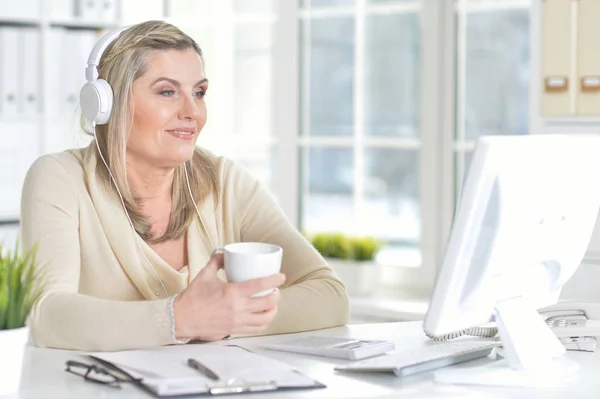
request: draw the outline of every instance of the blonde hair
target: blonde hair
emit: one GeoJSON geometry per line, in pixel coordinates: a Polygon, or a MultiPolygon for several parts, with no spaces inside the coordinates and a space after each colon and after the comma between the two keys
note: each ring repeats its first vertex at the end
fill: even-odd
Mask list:
{"type": "MultiPolygon", "coordinates": [[[[128,136],[133,124],[133,103],[132,90],[133,82],[147,71],[147,62],[153,52],[163,50],[182,50],[193,49],[202,57],[201,49],[195,41],[176,27],[162,21],[148,21],[133,26],[122,32],[117,39],[110,44],[104,52],[98,66],[99,76],[107,81],[112,87],[114,98],[110,118],[108,124],[96,126],[96,137],[100,148],[109,166],[114,178],[114,182],[122,196],[127,210],[135,229],[147,243],[161,243],[181,237],[185,232],[195,216],[194,205],[189,197],[183,163],[175,169],[172,190],[172,207],[169,223],[164,234],[159,237],[153,237],[150,223],[140,210],[140,198],[129,186],[126,173],[126,152],[128,136]]],[[[197,147],[191,159],[186,162],[192,194],[197,203],[202,203],[211,193],[214,197],[216,207],[219,190],[219,166],[214,155],[197,147]]],[[[109,174],[105,167],[98,167],[96,170],[102,182],[116,195],[116,191],[111,183],[109,174]]],[[[85,131],[91,133],[89,123],[83,122],[85,131]]]]}

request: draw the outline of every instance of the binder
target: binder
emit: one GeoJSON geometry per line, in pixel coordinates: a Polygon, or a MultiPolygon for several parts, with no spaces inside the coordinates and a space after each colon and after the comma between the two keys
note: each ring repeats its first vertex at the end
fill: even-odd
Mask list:
{"type": "Polygon", "coordinates": [[[81,88],[86,83],[84,70],[88,57],[96,42],[96,34],[94,31],[80,30],[67,30],[63,39],[63,53],[61,69],[62,76],[61,93],[61,101],[62,99],[61,111],[67,116],[75,114],[79,101],[79,95],[81,88]]]}
{"type": "Polygon", "coordinates": [[[20,112],[19,84],[20,70],[19,62],[21,51],[20,38],[21,40],[20,28],[4,26],[0,28],[0,113],[4,115],[14,115],[20,112]]]}
{"type": "Polygon", "coordinates": [[[571,1],[548,1],[541,3],[541,72],[542,76],[541,109],[542,115],[546,117],[567,116],[573,114],[574,108],[571,99],[574,82],[570,81],[571,69],[571,54],[573,44],[571,38],[572,25],[570,16],[571,12],[571,1]]]}
{"type": "Polygon", "coordinates": [[[40,8],[41,0],[21,0],[17,1],[11,0],[0,0],[0,16],[7,18],[38,18],[40,15],[40,8]]]}
{"type": "Polygon", "coordinates": [[[50,5],[50,17],[58,19],[70,19],[74,17],[75,11],[75,5],[74,0],[51,0],[50,5]]]}
{"type": "Polygon", "coordinates": [[[79,18],[86,21],[97,21],[98,17],[99,6],[100,0],[76,0],[76,6],[75,15],[79,18]]]}
{"type": "Polygon", "coordinates": [[[24,178],[32,162],[37,158],[38,154],[39,126],[34,122],[4,122],[0,124],[0,131],[5,132],[11,132],[11,134],[4,134],[0,140],[0,220],[4,217],[9,218],[18,218],[20,206],[20,200],[24,178]]]}
{"type": "Polygon", "coordinates": [[[63,45],[66,28],[50,27],[47,42],[47,49],[45,61],[45,78],[44,80],[46,85],[45,96],[43,103],[48,115],[54,118],[62,112],[62,90],[61,86],[62,82],[63,66],[66,56],[63,45]]]}
{"type": "Polygon", "coordinates": [[[60,95],[61,102],[60,109],[61,113],[65,116],[74,115],[77,108],[79,90],[84,83],[83,78],[83,71],[81,67],[85,63],[81,63],[80,50],[79,31],[66,29],[63,39],[62,47],[63,49],[63,56],[61,59],[61,74],[60,95]]]}
{"type": "Polygon", "coordinates": [[[577,81],[573,83],[578,86],[577,110],[576,114],[580,116],[600,116],[600,56],[597,51],[600,45],[600,27],[597,20],[600,16],[600,2],[596,1],[584,1],[577,4],[578,17],[577,36],[578,43],[577,56],[577,81]]]}
{"type": "Polygon", "coordinates": [[[253,353],[241,347],[233,345],[189,344],[188,345],[164,347],[154,349],[113,352],[88,353],[89,357],[104,366],[116,370],[130,378],[130,382],[155,397],[181,397],[211,395],[224,395],[289,390],[325,388],[325,385],[306,376],[287,364],[271,358],[253,353]],[[186,364],[189,358],[197,359],[219,375],[220,380],[216,381],[186,364]]]}
{"type": "Polygon", "coordinates": [[[22,111],[26,114],[36,114],[40,112],[40,105],[41,101],[40,96],[41,90],[39,86],[39,82],[40,48],[40,42],[39,31],[34,28],[23,28],[21,33],[23,46],[22,45],[21,74],[21,81],[19,86],[21,106],[22,111]]]}
{"type": "Polygon", "coordinates": [[[99,15],[99,20],[105,22],[115,22],[117,19],[117,13],[116,0],[97,0],[97,7],[99,15]]]}

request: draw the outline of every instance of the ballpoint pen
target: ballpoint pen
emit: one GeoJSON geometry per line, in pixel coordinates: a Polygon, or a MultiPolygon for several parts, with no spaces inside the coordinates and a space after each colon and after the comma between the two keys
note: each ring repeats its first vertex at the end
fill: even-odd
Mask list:
{"type": "Polygon", "coordinates": [[[218,375],[213,371],[195,359],[191,358],[189,358],[187,362],[188,366],[195,369],[199,371],[207,377],[213,380],[218,380],[220,379],[218,375]]]}

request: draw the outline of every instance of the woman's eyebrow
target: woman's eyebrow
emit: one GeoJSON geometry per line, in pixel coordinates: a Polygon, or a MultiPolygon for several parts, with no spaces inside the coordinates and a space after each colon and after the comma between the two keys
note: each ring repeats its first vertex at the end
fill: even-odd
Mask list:
{"type": "MultiPolygon", "coordinates": [[[[151,85],[152,86],[161,81],[166,81],[176,86],[176,87],[180,87],[180,83],[176,80],[166,77],[160,77],[153,81],[151,85]]],[[[195,87],[207,82],[208,82],[208,78],[204,78],[200,80],[193,86],[195,87]]]]}

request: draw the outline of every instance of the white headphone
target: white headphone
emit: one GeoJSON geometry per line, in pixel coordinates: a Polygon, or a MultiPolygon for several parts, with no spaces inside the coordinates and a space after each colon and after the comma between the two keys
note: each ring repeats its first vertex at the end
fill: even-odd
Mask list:
{"type": "Polygon", "coordinates": [[[97,125],[102,125],[107,123],[112,109],[113,101],[113,92],[111,87],[105,79],[98,79],[98,64],[103,53],[112,41],[113,41],[125,30],[130,26],[126,26],[117,30],[109,32],[102,37],[94,47],[90,53],[85,71],[86,82],[80,92],[80,104],[83,115],[89,120],[97,125]]]}
{"type": "MultiPolygon", "coordinates": [[[[110,169],[100,149],[96,135],[95,125],[107,124],[111,113],[113,102],[113,92],[111,87],[107,81],[103,79],[98,79],[98,72],[97,68],[102,55],[111,42],[115,40],[122,32],[131,26],[127,26],[116,30],[109,32],[103,36],[93,48],[88,59],[85,75],[88,82],[84,84],[80,92],[80,106],[83,114],[92,124],[94,137],[99,154],[107,170],[119,196],[122,206],[133,232],[136,243],[140,252],[148,265],[159,282],[166,296],[170,296],[164,283],[157,273],[144,253],[139,242],[140,238],[136,231],[126,208],[124,201],[110,169]]],[[[188,192],[193,205],[210,243],[211,247],[211,256],[215,251],[220,249],[220,247],[215,247],[194,199],[192,193],[187,170],[186,163],[184,163],[184,168],[188,192]]],[[[217,237],[219,235],[217,227],[217,237]]],[[[158,292],[154,293],[159,296],[158,292]]]]}

